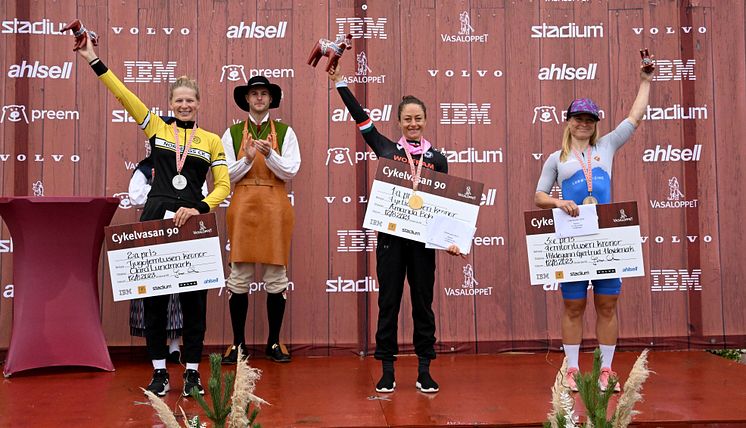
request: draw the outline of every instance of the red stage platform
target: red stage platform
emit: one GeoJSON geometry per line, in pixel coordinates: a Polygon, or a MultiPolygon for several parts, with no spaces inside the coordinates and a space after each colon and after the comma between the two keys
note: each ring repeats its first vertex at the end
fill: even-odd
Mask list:
{"type": "MultiPolygon", "coordinates": [[[[421,394],[414,388],[417,361],[415,357],[402,356],[396,366],[397,388],[393,394],[376,394],[374,388],[381,366],[372,357],[296,357],[291,364],[282,365],[262,359],[251,359],[251,365],[264,371],[255,393],[273,404],[262,408],[258,421],[265,427],[326,427],[539,426],[549,410],[550,388],[562,360],[562,354],[443,355],[432,363],[432,374],[442,387],[438,394],[421,394]]],[[[116,371],[111,373],[84,368],[53,368],[28,371],[3,380],[0,386],[0,427],[152,427],[161,426],[139,388],[148,382],[151,371],[148,362],[138,358],[114,356],[116,371]]],[[[649,368],[654,371],[643,388],[644,401],[637,406],[642,413],[634,419],[637,426],[654,427],[693,426],[746,427],[746,366],[700,351],[683,352],[656,352],[649,354],[649,368]]],[[[172,390],[165,399],[176,411],[180,405],[189,415],[199,408],[191,399],[180,399],[182,367],[171,366],[170,370],[172,390]]],[[[615,370],[625,379],[638,353],[620,351],[614,359],[615,370]]],[[[590,368],[592,354],[581,354],[581,368],[590,368]]],[[[204,384],[208,373],[206,358],[201,366],[204,384]]]]}

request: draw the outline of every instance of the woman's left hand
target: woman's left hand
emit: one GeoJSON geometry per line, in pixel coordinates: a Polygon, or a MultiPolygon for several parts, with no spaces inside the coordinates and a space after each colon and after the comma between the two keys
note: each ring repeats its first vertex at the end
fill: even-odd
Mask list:
{"type": "Polygon", "coordinates": [[[173,218],[174,222],[177,227],[182,227],[186,223],[188,219],[195,215],[199,215],[199,211],[195,208],[191,208],[181,207],[176,212],[173,218]]]}
{"type": "Polygon", "coordinates": [[[451,244],[447,249],[447,251],[450,255],[457,256],[459,255],[465,258],[465,254],[461,254],[460,249],[456,244],[451,244]]]}
{"type": "Polygon", "coordinates": [[[640,69],[640,74],[641,80],[645,81],[650,82],[652,81],[654,76],[656,67],[654,59],[654,55],[650,55],[649,58],[654,62],[650,65],[641,64],[640,69]]]}

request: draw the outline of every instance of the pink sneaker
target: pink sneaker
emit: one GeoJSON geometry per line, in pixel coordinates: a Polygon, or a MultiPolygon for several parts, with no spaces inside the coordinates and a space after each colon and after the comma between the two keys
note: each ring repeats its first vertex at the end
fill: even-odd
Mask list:
{"type": "Polygon", "coordinates": [[[619,379],[616,373],[611,370],[611,368],[605,367],[601,369],[599,380],[599,386],[601,391],[606,391],[608,387],[610,377],[614,377],[617,381],[614,386],[614,392],[620,392],[621,390],[619,379]]]}
{"type": "Polygon", "coordinates": [[[575,379],[575,375],[578,374],[579,368],[571,367],[573,368],[568,368],[567,372],[565,376],[564,381],[565,386],[569,388],[573,392],[578,392],[578,388],[575,379]]]}

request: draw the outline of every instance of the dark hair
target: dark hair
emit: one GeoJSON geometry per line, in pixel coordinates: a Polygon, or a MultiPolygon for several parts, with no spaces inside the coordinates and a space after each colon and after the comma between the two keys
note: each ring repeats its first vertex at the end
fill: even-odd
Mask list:
{"type": "Polygon", "coordinates": [[[417,104],[422,108],[426,119],[427,113],[425,104],[418,98],[411,95],[407,95],[403,97],[398,107],[398,118],[400,121],[402,111],[405,105],[410,104],[417,104]]]}

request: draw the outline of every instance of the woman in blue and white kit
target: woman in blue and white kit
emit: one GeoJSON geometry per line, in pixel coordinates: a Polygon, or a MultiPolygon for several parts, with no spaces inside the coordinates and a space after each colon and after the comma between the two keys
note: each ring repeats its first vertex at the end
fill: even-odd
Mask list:
{"type": "MultiPolygon", "coordinates": [[[[551,154],[545,163],[536,189],[535,204],[542,209],[560,208],[572,216],[579,215],[578,203],[611,203],[611,178],[614,153],[627,142],[642,119],[648,104],[650,87],[655,67],[649,67],[646,73],[641,66],[639,90],[628,116],[610,133],[598,138],[599,107],[589,98],[574,99],[567,110],[567,124],[563,136],[562,149],[551,154]],[[555,181],[561,187],[563,199],[554,198],[549,195],[555,181]],[[585,177],[592,175],[590,182],[585,177]]],[[[621,279],[592,280],[594,292],[594,304],[596,311],[596,333],[601,352],[602,370],[599,381],[601,389],[605,391],[611,376],[616,377],[611,368],[618,335],[617,302],[621,289],[621,279]]],[[[583,331],[582,321],[587,299],[587,281],[560,283],[564,304],[564,310],[561,323],[563,346],[568,363],[566,383],[573,391],[578,391],[574,376],[579,370],[578,357],[583,331]]],[[[614,391],[620,391],[618,382],[614,391]]]]}

